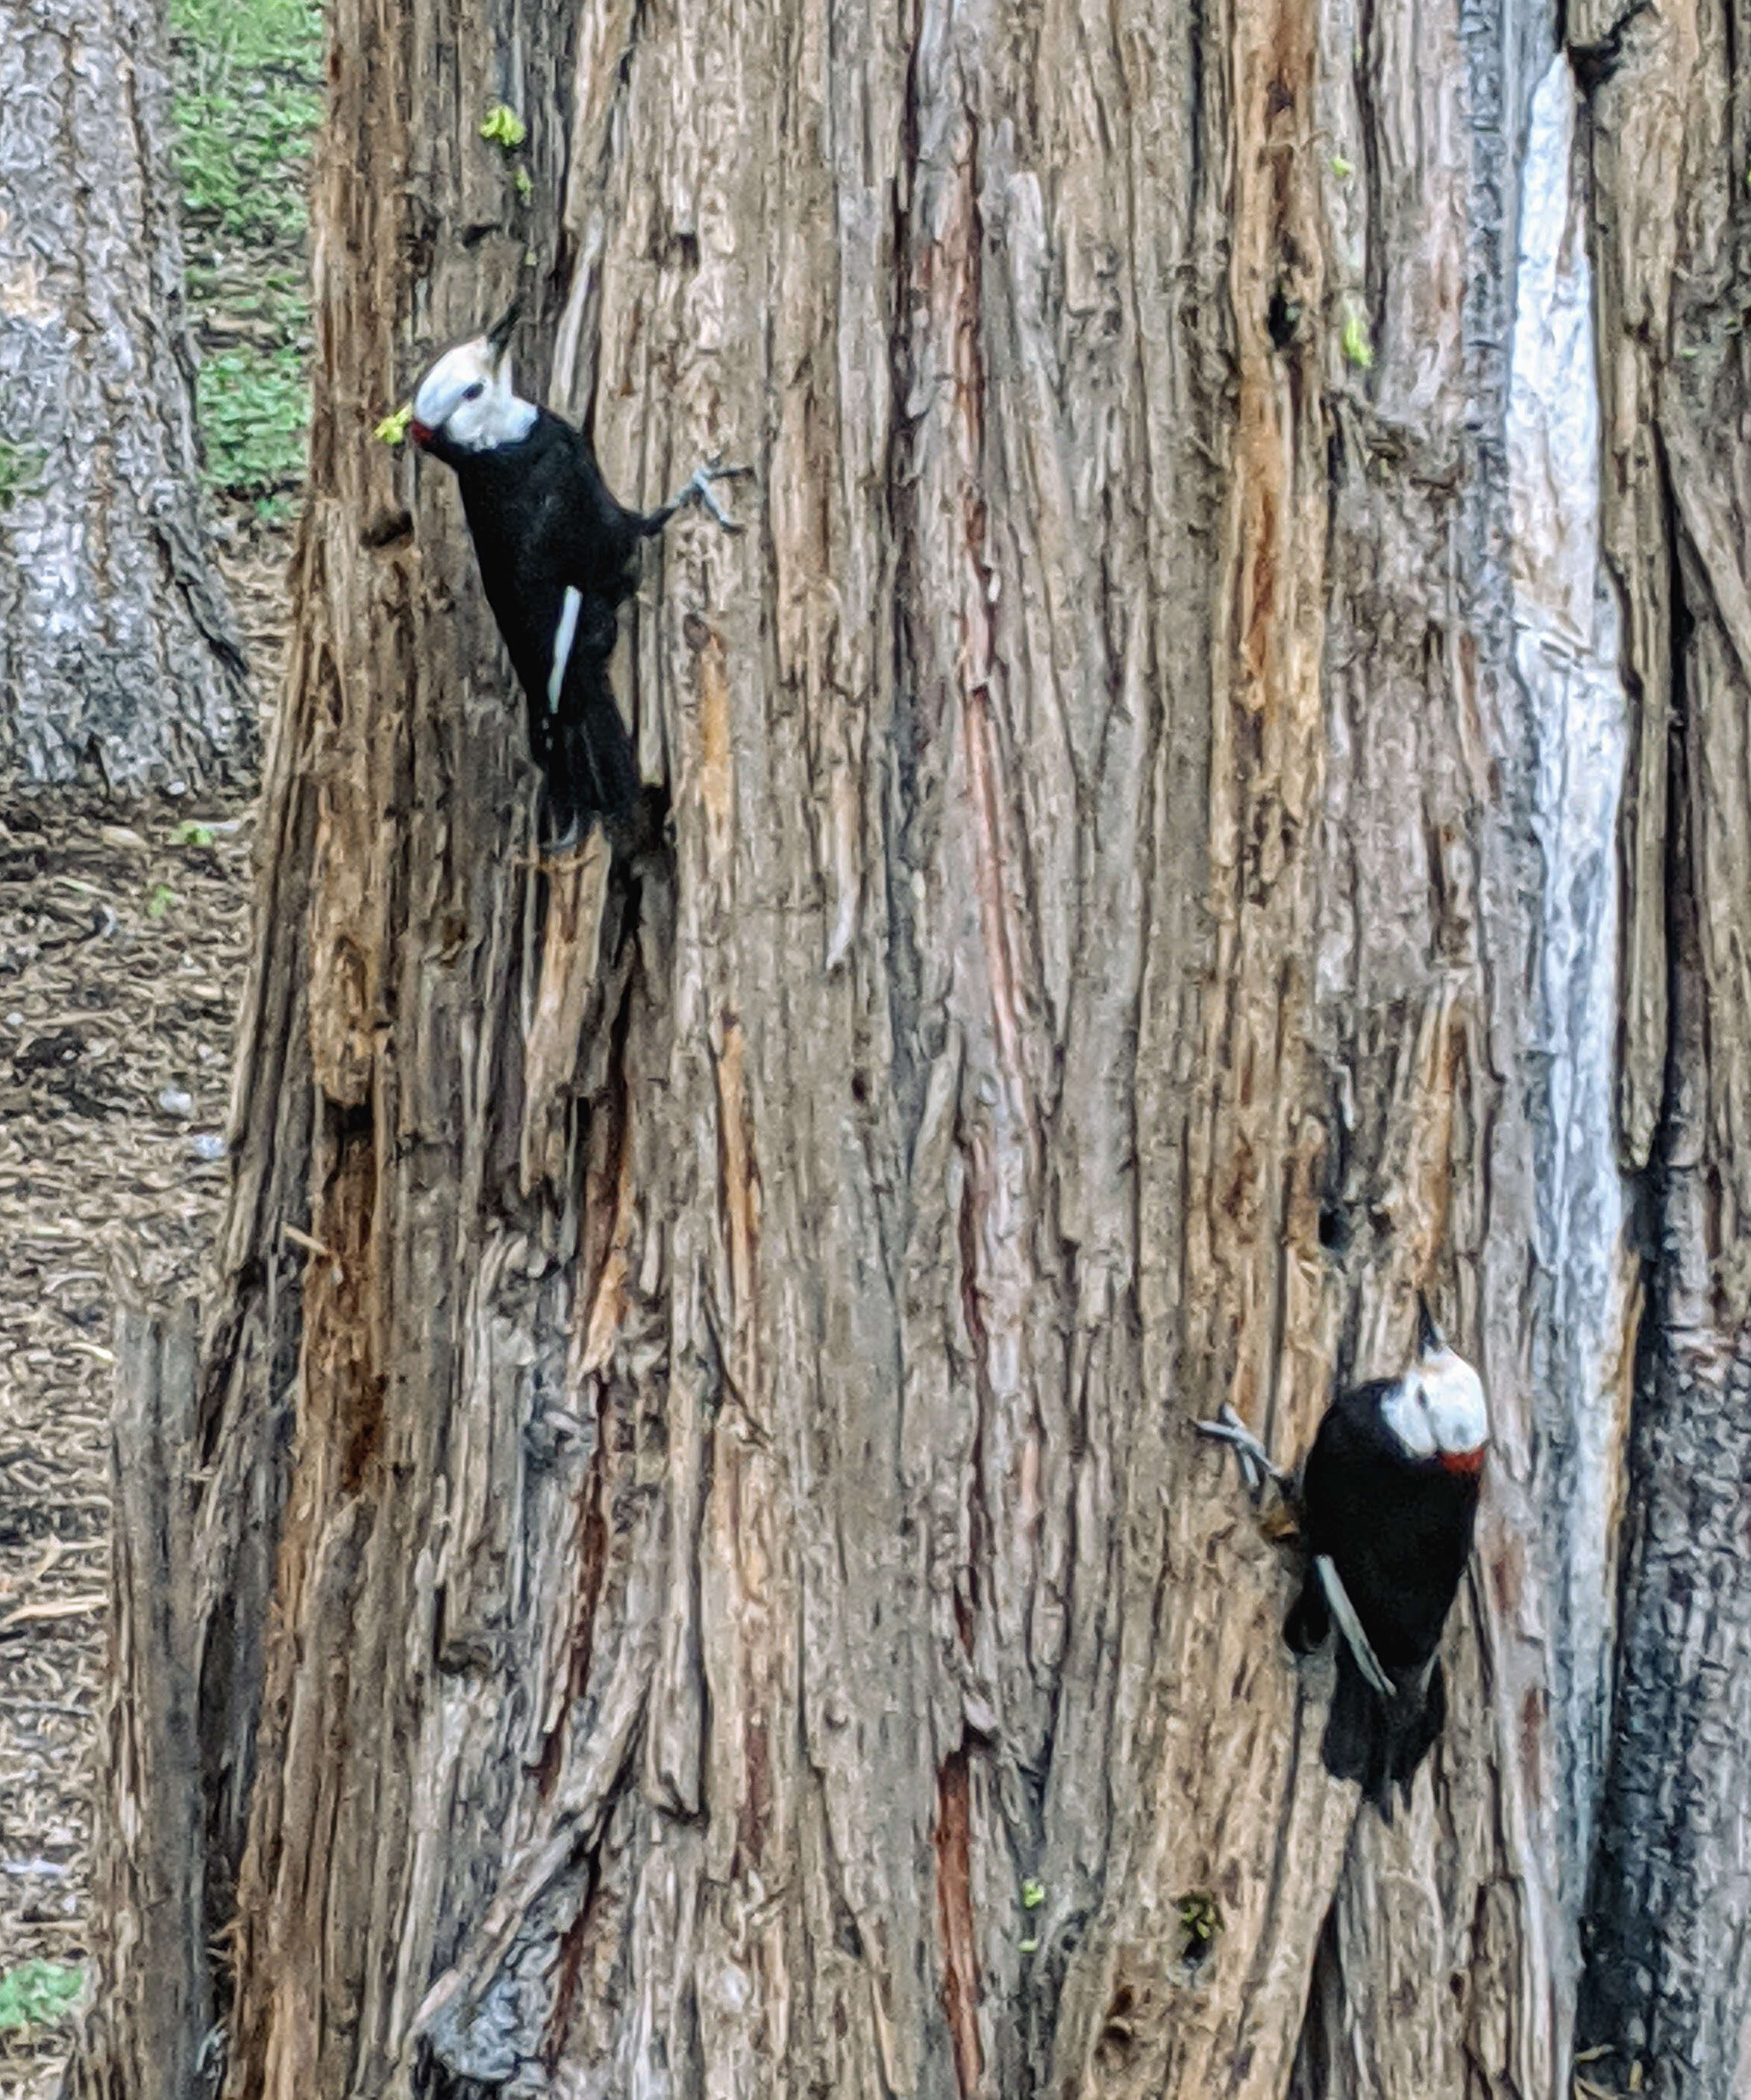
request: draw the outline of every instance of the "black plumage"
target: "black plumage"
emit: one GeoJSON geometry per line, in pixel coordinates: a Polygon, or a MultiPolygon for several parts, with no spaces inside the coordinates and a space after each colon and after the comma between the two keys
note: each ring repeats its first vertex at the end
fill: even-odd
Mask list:
{"type": "Polygon", "coordinates": [[[633,560],[640,540],[660,529],[668,513],[649,517],[624,509],[607,490],[586,435],[549,410],[537,409],[526,436],[485,449],[464,449],[436,431],[425,443],[429,453],[454,469],[486,594],[527,698],[531,752],[546,780],[551,830],[558,840],[569,843],[598,814],[614,824],[631,816],[641,798],[636,755],[610,684],[609,665],[616,638],[619,607],[633,589],[633,560]],[[549,682],[570,586],[580,599],[559,691],[549,699],[549,682]]]}
{"type": "Polygon", "coordinates": [[[1388,1698],[1370,1681],[1347,1638],[1337,1643],[1337,1683],[1321,1749],[1325,1767],[1337,1778],[1356,1780],[1388,1822],[1395,1785],[1408,1801],[1414,1773],[1442,1730],[1446,1689],[1437,1650],[1444,1626],[1471,1552],[1480,1489],[1483,1449],[1422,1457],[1405,1449],[1382,1410],[1400,1390],[1400,1381],[1378,1381],[1339,1395],[1323,1418],[1303,1471],[1300,1496],[1302,1533],[1309,1560],[1303,1586],[1283,1629],[1291,1648],[1305,1653],[1326,1638],[1332,1614],[1317,1560],[1328,1557],[1394,1694],[1388,1698]]]}
{"type": "Polygon", "coordinates": [[[700,466],[673,501],[650,514],[629,510],[609,492],[587,435],[514,393],[509,349],[519,310],[514,306],[488,332],[445,353],[424,377],[409,407],[408,426],[417,446],[455,471],[485,591],[527,698],[531,749],[546,780],[550,843],[568,846],[599,816],[618,845],[636,849],[644,827],[628,823],[643,801],[633,747],[613,696],[608,675],[620,605],[633,588],[633,559],[639,540],[658,532],[684,504],[696,501],[728,532],[739,529],[718,504],[711,484],[745,474],[743,467],[700,466]]]}

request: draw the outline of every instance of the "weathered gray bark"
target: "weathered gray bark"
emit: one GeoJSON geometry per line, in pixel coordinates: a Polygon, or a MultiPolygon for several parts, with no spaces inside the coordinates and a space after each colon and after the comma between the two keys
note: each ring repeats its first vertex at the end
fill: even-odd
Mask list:
{"type": "Polygon", "coordinates": [[[204,1931],[204,1802],[198,1745],[196,1624],[200,1589],[193,1555],[193,1448],[197,1335],[190,1308],[161,1322],[130,1305],[121,1315],[110,1455],[113,1512],[108,1688],[98,1758],[97,1784],[107,1825],[93,1895],[97,1967],[104,1983],[90,2013],[74,2089],[95,2100],[184,2100],[201,2088],[203,2049],[212,2027],[213,1983],[204,1931]]]}
{"type": "MultiPolygon", "coordinates": [[[[792,0],[722,10],[339,0],[315,209],[319,376],[294,662],[267,788],[261,937],[240,1054],[236,1187],[204,1376],[201,1628],[210,1931],[231,1935],[230,2093],[959,2094],[1566,2096],[1589,1862],[1602,1793],[1637,1287],[1616,1117],[1634,1164],[1668,1122],[1645,892],[1653,699],[1606,580],[1645,510],[1591,382],[1622,355],[1611,255],[1589,273],[1583,99],[1541,17],[1489,0],[1080,8],[927,0],[901,15],[792,0]],[[501,305],[534,251],[524,377],[593,422],[610,483],[642,502],[716,451],[758,464],[757,528],[734,540],[690,519],[652,554],[624,658],[646,773],[670,791],[674,843],[631,867],[531,867],[528,765],[448,479],[368,441],[423,356],[501,305]],[[1285,1452],[1304,1445],[1334,1382],[1396,1362],[1419,1282],[1486,1372],[1497,1430],[1488,1509],[1448,1645],[1452,1718],[1410,1813],[1387,1831],[1319,1767],[1325,1682],[1278,1640],[1291,1576],[1189,1423],[1228,1397],[1285,1452]],[[501,96],[529,120],[530,205],[476,125],[501,96]]],[[[1701,2039],[1696,2093],[1731,2089],[1718,2037],[1701,2039]]]]}
{"type": "Polygon", "coordinates": [[[165,148],[168,111],[161,60],[162,10],[148,0],[0,0],[0,781],[37,783],[69,780],[87,768],[115,786],[194,783],[253,751],[255,726],[229,611],[201,536],[192,409],[192,369],[182,307],[182,264],[165,148]]]}
{"type": "MultiPolygon", "coordinates": [[[[1743,6],[1681,2],[1634,19],[1591,100],[1590,155],[1601,286],[1602,390],[1609,442],[1606,540],[1625,609],[1625,669],[1641,701],[1622,840],[1626,888],[1622,1096],[1625,1152],[1643,1174],[1650,1271],[1630,1476],[1616,1704],[1590,1921],[1590,1956],[1581,2032],[1663,2100],[1727,2100],[1751,2089],[1751,1874],[1744,1805],[1751,1795],[1751,1588],[1746,1525],[1751,1454],[1751,1159],[1744,1136],[1751,1103],[1751,996],[1744,964],[1751,858],[1751,367],[1742,329],[1751,297],[1751,85],[1744,63],[1751,25],[1743,6]]],[[[1612,21],[1588,11],[1570,26],[1577,44],[1603,43],[1612,21]]]]}

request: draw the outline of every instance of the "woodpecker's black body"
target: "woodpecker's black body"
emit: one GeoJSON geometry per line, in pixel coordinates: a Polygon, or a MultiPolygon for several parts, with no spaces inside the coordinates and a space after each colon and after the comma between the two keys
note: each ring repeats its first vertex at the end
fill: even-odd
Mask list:
{"type": "Polygon", "coordinates": [[[527,700],[531,750],[546,778],[551,827],[558,839],[570,840],[598,814],[612,823],[630,816],[640,801],[636,755],[611,687],[608,667],[616,638],[619,607],[633,589],[633,559],[639,540],[662,526],[622,507],[607,490],[586,436],[558,416],[540,408],[526,437],[487,449],[464,449],[434,434],[426,449],[455,470],[484,589],[527,700]],[[549,690],[570,585],[581,598],[557,696],[549,690]]]}
{"type": "Polygon", "coordinates": [[[633,588],[633,559],[639,539],[657,533],[683,504],[696,500],[728,532],[739,529],[717,504],[711,484],[747,472],[744,468],[702,465],[672,501],[647,514],[626,510],[607,490],[588,437],[557,416],[516,395],[509,352],[518,310],[514,305],[488,332],[445,353],[423,377],[408,409],[408,429],[417,445],[455,471],[486,593],[527,699],[531,751],[546,779],[551,845],[566,848],[599,815],[617,847],[636,850],[642,828],[629,823],[642,800],[635,753],[611,691],[607,672],[616,637],[618,607],[633,588]]]}
{"type": "Polygon", "coordinates": [[[1337,1683],[1322,1746],[1325,1767],[1336,1777],[1356,1780],[1389,1822],[1395,1783],[1408,1800],[1413,1774],[1441,1731],[1445,1714],[1444,1680],[1436,1652],[1445,1621],[1471,1550],[1483,1451],[1418,1456],[1405,1448],[1382,1412],[1400,1382],[1380,1380],[1339,1396],[1323,1418],[1303,1470],[1300,1497],[1302,1533],[1310,1560],[1302,1592],[1284,1627],[1290,1647],[1304,1653],[1325,1638],[1332,1616],[1317,1562],[1330,1558],[1377,1660],[1396,1690],[1390,1700],[1370,1683],[1347,1639],[1337,1643],[1337,1683]]]}

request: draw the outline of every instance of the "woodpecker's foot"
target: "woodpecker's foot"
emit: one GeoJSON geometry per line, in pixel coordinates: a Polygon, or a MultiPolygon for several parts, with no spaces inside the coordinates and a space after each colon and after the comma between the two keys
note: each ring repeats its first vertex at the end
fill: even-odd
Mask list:
{"type": "Polygon", "coordinates": [[[1246,1486],[1255,1499],[1262,1492],[1267,1480],[1286,1493],[1291,1484],[1291,1476],[1274,1465],[1263,1444],[1243,1425],[1231,1404],[1224,1402],[1217,1421],[1198,1421],[1193,1425],[1200,1434],[1229,1445],[1236,1453],[1246,1486]]]}
{"type": "Polygon", "coordinates": [[[739,533],[744,528],[724,510],[711,488],[712,483],[751,476],[754,469],[746,465],[723,465],[714,462],[701,465],[672,500],[654,515],[655,524],[659,527],[689,502],[698,502],[726,532],[739,533]]]}

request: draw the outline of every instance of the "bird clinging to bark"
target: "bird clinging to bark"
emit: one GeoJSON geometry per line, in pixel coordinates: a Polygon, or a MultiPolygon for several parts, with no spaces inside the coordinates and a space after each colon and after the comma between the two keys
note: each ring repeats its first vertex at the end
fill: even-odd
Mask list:
{"type": "Polygon", "coordinates": [[[1416,1355],[1399,1379],[1372,1382],[1338,1395],[1322,1418],[1296,1489],[1229,1410],[1199,1429],[1235,1445],[1250,1485],[1261,1466],[1298,1504],[1308,1564],[1300,1595],[1285,1622],[1284,1636],[1296,1652],[1308,1653],[1338,1627],[1337,1680],[1321,1749],[1325,1768],[1338,1778],[1355,1780],[1389,1823],[1395,1784],[1408,1802],[1413,1776],[1445,1721],[1445,1682],[1436,1649],[1471,1550],[1489,1423],[1478,1373],[1446,1344],[1420,1295],[1416,1355]]]}
{"type": "Polygon", "coordinates": [[[560,851],[576,842],[593,816],[621,830],[641,800],[636,757],[608,679],[620,605],[633,589],[632,561],[640,540],[656,535],[686,501],[697,500],[726,530],[739,530],[718,505],[711,484],[748,470],[702,465],[669,504],[647,514],[625,510],[606,489],[589,437],[553,412],[517,396],[508,350],[519,309],[515,306],[485,334],[450,350],[427,372],[414,397],[409,427],[417,445],[455,470],[483,587],[527,702],[531,752],[546,779],[550,848],[560,851]]]}

